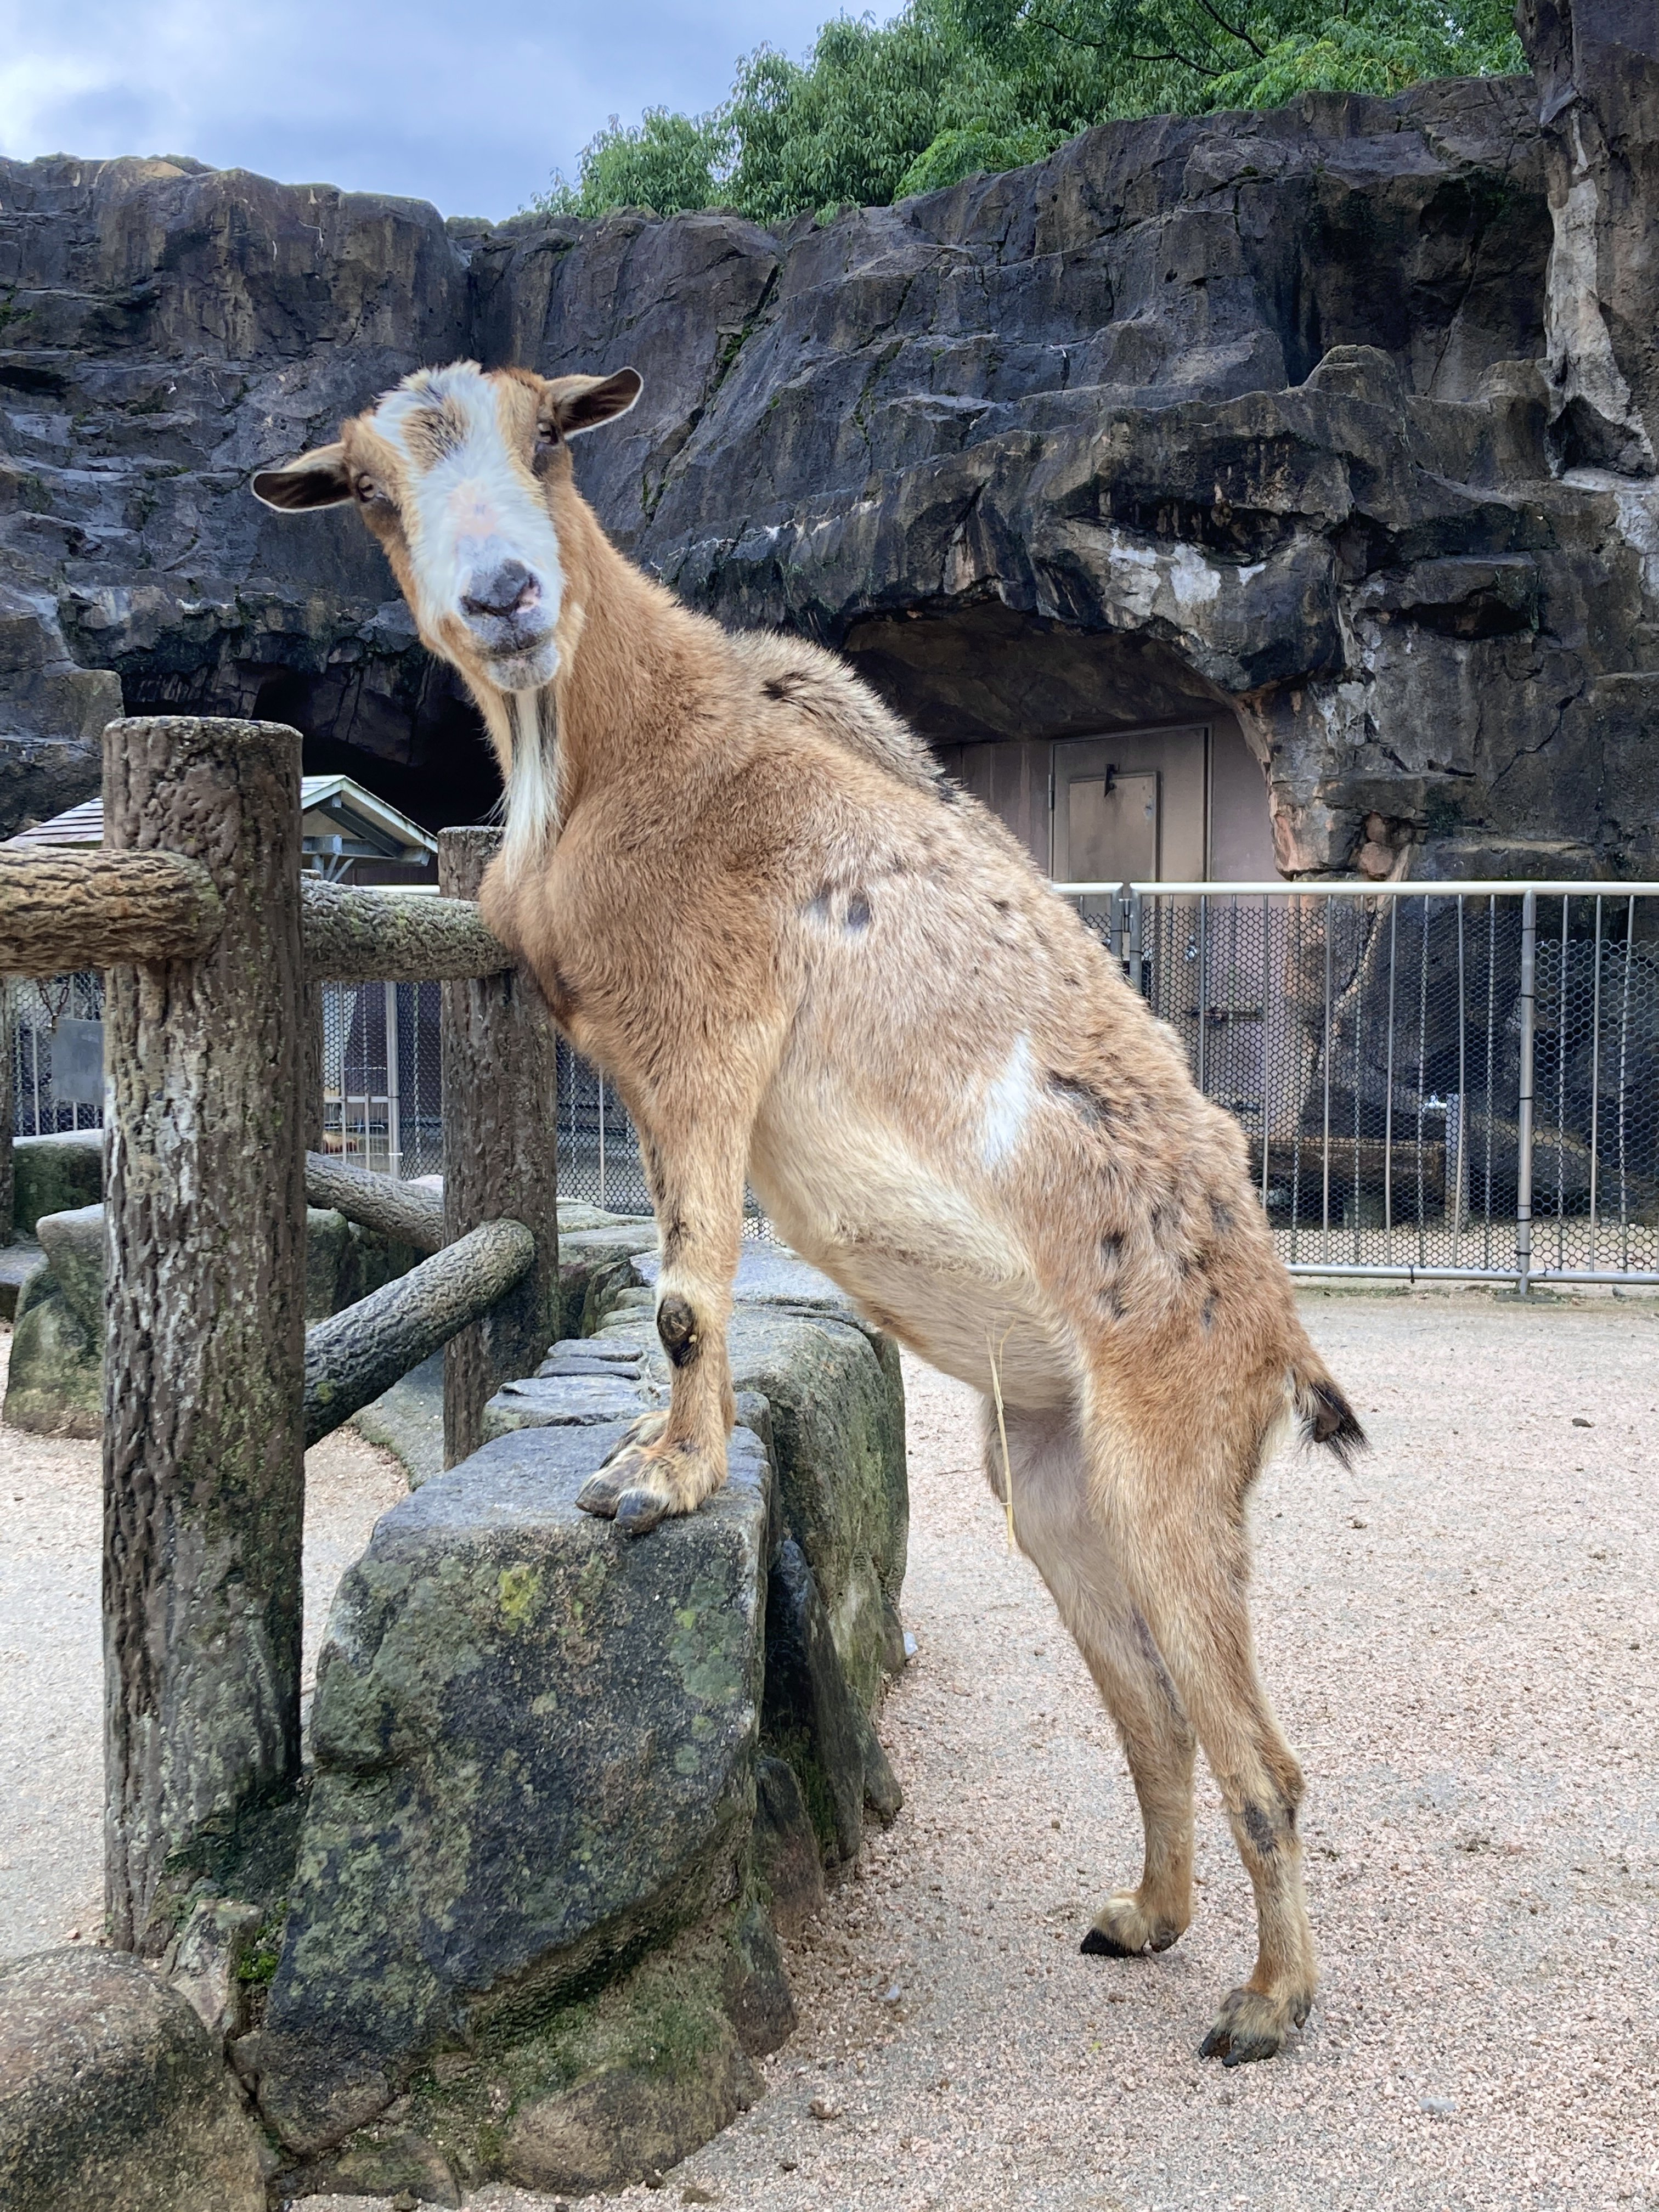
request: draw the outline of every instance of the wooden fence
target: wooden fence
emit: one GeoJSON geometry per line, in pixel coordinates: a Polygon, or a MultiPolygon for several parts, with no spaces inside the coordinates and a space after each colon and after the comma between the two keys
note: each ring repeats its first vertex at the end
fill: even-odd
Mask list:
{"type": "Polygon", "coordinates": [[[440,838],[440,897],[418,901],[301,878],[299,732],[280,725],[166,716],[112,722],[104,736],[105,845],[97,852],[0,850],[0,975],[42,975],[94,965],[106,969],[105,1198],[107,1292],[104,1422],[106,1903],[111,1941],[127,1949],[159,1950],[170,1933],[169,1892],[232,1847],[247,1820],[299,1783],[304,1449],[444,1345],[446,1451],[451,1464],[478,1445],[483,1402],[502,1380],[533,1370],[558,1328],[558,1266],[555,1177],[556,1031],[541,1000],[480,919],[475,895],[498,833],[457,829],[440,838]],[[444,1198],[351,1169],[320,1155],[321,983],[435,980],[443,987],[444,1198]],[[307,1333],[303,1323],[307,1191],[313,1199],[430,1253],[411,1273],[307,1333]]]}

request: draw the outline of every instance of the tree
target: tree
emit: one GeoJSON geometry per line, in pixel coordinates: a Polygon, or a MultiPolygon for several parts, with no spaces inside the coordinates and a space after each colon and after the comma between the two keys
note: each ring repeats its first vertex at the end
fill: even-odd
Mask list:
{"type": "Polygon", "coordinates": [[[557,176],[536,208],[592,215],[630,204],[666,213],[721,204],[774,226],[805,211],[878,204],[1035,161],[1093,124],[1125,116],[1277,106],[1312,89],[1392,94],[1425,76],[1506,73],[1525,66],[1505,0],[913,0],[890,24],[841,16],[825,24],[803,64],[765,46],[741,60],[729,100],[702,118],[653,108],[634,127],[612,120],[583,150],[574,186],[557,176]]]}

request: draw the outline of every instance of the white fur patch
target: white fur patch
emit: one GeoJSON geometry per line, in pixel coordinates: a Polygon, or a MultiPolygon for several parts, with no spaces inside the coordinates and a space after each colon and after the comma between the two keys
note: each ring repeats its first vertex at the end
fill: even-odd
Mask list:
{"type": "Polygon", "coordinates": [[[462,363],[442,370],[421,372],[378,402],[374,426],[404,457],[411,495],[404,518],[418,601],[416,617],[433,633],[444,617],[459,615],[462,596],[472,575],[512,558],[520,561],[540,580],[548,627],[557,622],[564,580],[556,532],[544,501],[514,464],[498,414],[495,390],[474,364],[462,363]],[[415,416],[441,408],[465,425],[457,441],[430,464],[416,461],[408,431],[415,416]]]}
{"type": "Polygon", "coordinates": [[[1030,1036],[1022,1032],[1017,1038],[1006,1064],[988,1091],[982,1121],[980,1147],[981,1162],[988,1169],[994,1169],[1007,1160],[1018,1147],[1036,1099],[1030,1036]]]}

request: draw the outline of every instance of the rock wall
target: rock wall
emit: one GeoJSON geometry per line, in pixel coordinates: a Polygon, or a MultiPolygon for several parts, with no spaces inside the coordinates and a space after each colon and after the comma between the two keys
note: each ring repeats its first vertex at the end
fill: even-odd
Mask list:
{"type": "Polygon", "coordinates": [[[931,735],[1048,735],[1230,705],[1266,771],[1281,867],[1342,869],[1362,848],[1419,847],[1418,872],[1651,872],[1659,805],[1659,501],[1653,471],[1652,61],[1535,1],[1532,80],[1447,81],[1387,100],[1316,94],[1269,114],[1150,120],[1097,129],[1035,167],[774,234],[726,214],[444,225],[428,207],[165,161],[0,165],[0,828],[88,787],[87,737],[111,710],[176,703],[298,721],[317,766],[343,764],[431,823],[467,818],[494,793],[471,711],[421,651],[379,556],[348,513],[279,523],[245,492],[251,466],[314,441],[417,362],[462,356],[557,370],[637,364],[647,390],[634,415],[581,447],[581,479],[622,544],[728,622],[790,625],[845,647],[931,735]]]}

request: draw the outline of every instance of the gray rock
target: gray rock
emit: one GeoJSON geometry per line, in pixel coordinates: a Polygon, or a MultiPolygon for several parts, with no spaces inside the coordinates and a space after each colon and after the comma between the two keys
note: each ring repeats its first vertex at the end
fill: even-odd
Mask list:
{"type": "Polygon", "coordinates": [[[751,2057],[765,2057],[781,2047],[795,2030],[797,2015],[777,1938],[766,1907],[752,1901],[732,1927],[723,1991],[725,2008],[745,2052],[751,2057]]]}
{"type": "Polygon", "coordinates": [[[590,1372],[540,1376],[505,1384],[487,1404],[483,1421],[485,1441],[522,1429],[561,1425],[586,1426],[629,1421],[653,1402],[666,1403],[666,1390],[655,1398],[649,1385],[617,1373],[590,1372]]]}
{"type": "Polygon", "coordinates": [[[382,1396],[353,1417],[353,1425],[371,1442],[391,1452],[402,1462],[412,1491],[445,1469],[443,1421],[444,1354],[438,1351],[395,1383],[382,1396]]]}
{"type": "MultiPolygon", "coordinates": [[[[16,1328],[5,1404],[7,1420],[36,1432],[93,1437],[101,1433],[104,1319],[103,1206],[99,1203],[40,1214],[34,1224],[45,1263],[15,1295],[16,1328]]],[[[331,1211],[307,1208],[307,1319],[325,1319],[412,1267],[422,1255],[331,1211]]],[[[40,1198],[83,1183],[101,1157],[97,1148],[48,1139],[26,1142],[58,1149],[36,1152],[27,1170],[31,1208],[40,1198]]]]}
{"type": "Polygon", "coordinates": [[[415,2057],[477,2027],[546,2006],[704,1914],[734,1884],[752,1817],[769,1525],[768,1473],[760,1447],[745,1431],[733,1438],[731,1480],[703,1510],[634,1543],[575,1508],[574,1495],[622,1431],[617,1426],[540,1428],[502,1437],[387,1514],[335,1598],[311,1719],[316,1764],[283,1950],[257,2054],[260,2105],[285,2142],[297,2150],[321,2149],[384,2106],[415,2057]]]}
{"type": "Polygon", "coordinates": [[[15,2212],[265,2212],[258,2137],[209,2033],[189,2002],[149,1969],[128,1956],[76,1949],[43,1954],[0,1971],[0,2201],[15,2212]]]}
{"type": "Polygon", "coordinates": [[[1651,468],[1659,386],[1649,295],[1658,198],[1650,16],[1528,0],[1524,27],[1539,77],[1425,82],[1389,100],[1313,92],[1276,111],[1107,124],[1029,168],[773,234],[724,213],[445,226],[429,207],[167,161],[50,160],[0,167],[0,259],[9,285],[0,405],[0,830],[81,785],[88,741],[113,709],[190,694],[207,711],[273,714],[373,756],[415,814],[469,817],[495,795],[454,678],[428,664],[379,556],[349,513],[280,522],[246,495],[252,465],[332,434],[338,418],[420,362],[465,356],[559,372],[633,361],[647,377],[641,405],[580,455],[580,479],[618,539],[705,610],[840,643],[937,740],[1073,733],[1232,707],[1267,773],[1280,865],[1295,871],[1346,867],[1376,816],[1389,851],[1418,848],[1435,874],[1469,851],[1499,872],[1553,872],[1567,842],[1587,869],[1651,875],[1659,866],[1651,468]],[[1571,274],[1546,304],[1551,246],[1571,274]]]}
{"type": "Polygon", "coordinates": [[[765,1694],[763,1730],[767,1749],[788,1762],[798,1778],[819,1844],[829,1862],[852,1862],[861,1846],[866,1802],[887,1820],[899,1810],[901,1796],[864,1706],[849,1686],[811,1565],[793,1536],[785,1538],[772,1565],[767,1601],[765,1694]]]}
{"type": "Polygon", "coordinates": [[[736,1387],[763,1395],[770,1405],[782,1520],[811,1565],[842,1668],[855,1698],[866,1711],[874,1707],[883,1686],[890,1611],[896,1608],[905,1566],[908,1521],[902,1384],[896,1346],[859,1322],[823,1314],[745,1304],[736,1310],[728,1335],[736,1387]]]}
{"type": "Polygon", "coordinates": [[[1659,447],[1659,341],[1653,328],[1651,261],[1659,188],[1659,21],[1650,8],[1595,6],[1591,0],[1522,0],[1516,21],[1536,78],[1537,109],[1544,135],[1555,263],[1547,301],[1547,354],[1552,391],[1552,437],[1563,462],[1652,475],[1659,447]]]}
{"type": "Polygon", "coordinates": [[[462,2198],[452,2165],[441,2152],[413,2129],[383,2123],[363,2129],[337,2150],[307,2164],[300,2173],[280,2175],[277,2185],[288,2201],[293,2201],[301,2183],[305,2196],[374,2197],[450,2208],[460,2207],[462,2198]]]}
{"type": "Polygon", "coordinates": [[[240,1972],[252,1938],[265,1917],[262,1905],[205,1895],[198,1899],[180,1933],[167,1969],[170,1984],[189,2001],[219,2048],[248,2030],[249,1995],[240,1972]]]}
{"type": "Polygon", "coordinates": [[[329,1317],[340,1309],[339,1289],[341,1278],[348,1261],[350,1225],[338,1211],[307,1206],[306,1219],[306,1267],[305,1313],[307,1322],[329,1317]]]}
{"type": "Polygon", "coordinates": [[[56,1283],[77,1319],[100,1341],[105,1326],[105,1225],[102,1203],[39,1216],[34,1229],[56,1283]]]}
{"type": "MultiPolygon", "coordinates": [[[[727,1337],[736,1390],[766,1401],[784,1521],[810,1561],[842,1671],[866,1713],[878,1699],[885,1673],[896,1672],[902,1661],[902,1632],[896,1610],[908,1536],[902,1383],[896,1347],[855,1316],[848,1302],[829,1279],[787,1252],[745,1243],[735,1285],[737,1303],[727,1337]]],[[[535,1426],[626,1420],[666,1402],[669,1370],[649,1318],[650,1292],[626,1303],[595,1295],[588,1278],[587,1310],[600,1310],[597,1334],[552,1346],[537,1377],[505,1385],[484,1410],[487,1437],[535,1426]]],[[[628,1269],[654,1282],[658,1268],[654,1250],[628,1259],[628,1269]]]]}
{"type": "Polygon", "coordinates": [[[10,1322],[15,1319],[20,1296],[29,1278],[46,1264],[40,1246],[32,1239],[21,1239],[0,1247],[0,1320],[10,1322]]]}
{"type": "Polygon", "coordinates": [[[17,1139],[14,1149],[14,1220],[19,1235],[33,1237],[40,1216],[76,1209],[99,1203],[102,1195],[102,1132],[95,1129],[17,1139]]]}
{"type": "Polygon", "coordinates": [[[88,1325],[48,1265],[42,1265],[25,1281],[17,1297],[3,1413],[5,1425],[39,1434],[95,1438],[102,1431],[102,1331],[88,1325]]]}
{"type": "Polygon", "coordinates": [[[725,2033],[696,2050],[693,2063],[656,2066],[616,2064],[590,2075],[569,2089],[529,2105],[517,2115],[507,2140],[503,2167],[508,2179],[528,2189],[584,2194],[655,2180],[726,2125],[757,2099],[760,2088],[734,2028],[725,2023],[725,2033]]]}
{"type": "Polygon", "coordinates": [[[826,1893],[819,1847],[795,1771],[785,1759],[768,1754],[756,1763],[757,1809],[752,1846],[754,1869],[766,1895],[769,1918],[775,1929],[787,1938],[796,1938],[823,1907],[826,1893]]]}
{"type": "Polygon", "coordinates": [[[560,1237],[561,1340],[590,1337],[600,1323],[607,1295],[637,1285],[644,1279],[634,1266],[636,1255],[655,1252],[658,1235],[653,1223],[607,1218],[592,1209],[579,1209],[577,1220],[593,1215],[592,1225],[566,1227],[566,1208],[561,1207],[560,1237]]]}

